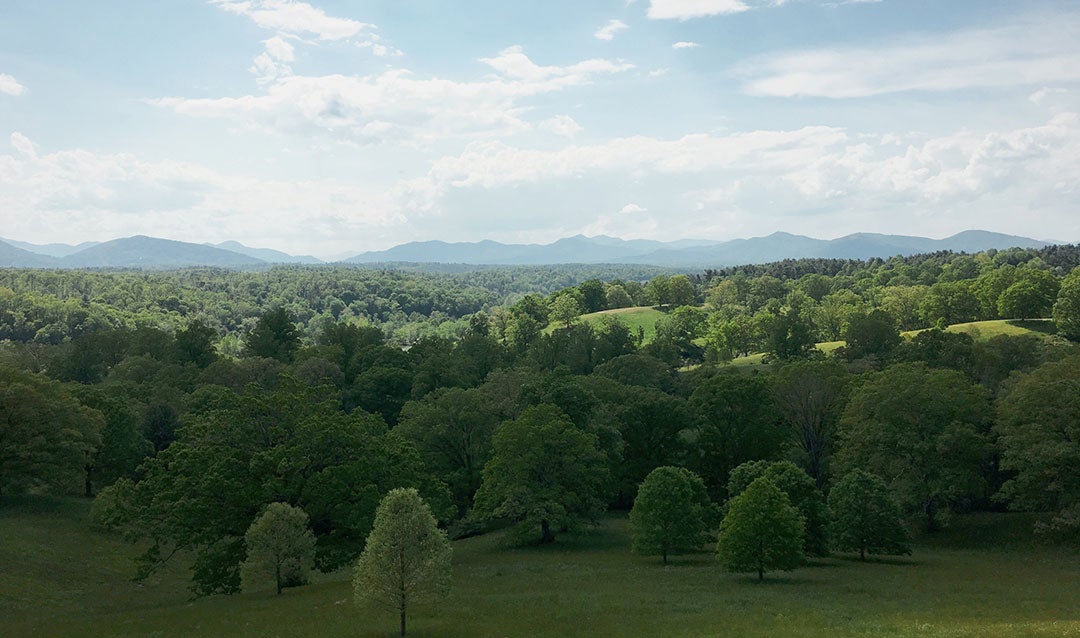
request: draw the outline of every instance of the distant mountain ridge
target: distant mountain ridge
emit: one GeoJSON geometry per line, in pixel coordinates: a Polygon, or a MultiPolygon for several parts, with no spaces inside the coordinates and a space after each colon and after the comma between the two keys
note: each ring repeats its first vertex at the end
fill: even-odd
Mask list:
{"type": "MultiPolygon", "coordinates": [[[[494,265],[609,264],[636,264],[691,270],[804,258],[870,259],[939,251],[976,252],[989,249],[1040,248],[1053,243],[1022,237],[972,229],[940,240],[914,236],[857,233],[828,241],[781,232],[762,237],[721,241],[688,239],[670,242],[651,240],[626,240],[605,236],[587,237],[579,234],[547,244],[505,244],[493,241],[451,243],[440,241],[409,242],[386,250],[361,253],[344,261],[353,264],[390,263],[494,265]]],[[[232,240],[218,244],[197,244],[136,235],[101,243],[90,242],[76,246],[61,244],[39,245],[0,239],[0,267],[53,268],[134,268],[159,269],[201,266],[232,268],[262,267],[273,263],[324,264],[312,256],[295,256],[271,249],[253,248],[232,240]]]]}
{"type": "Polygon", "coordinates": [[[1024,248],[1041,248],[1051,243],[1029,238],[972,229],[941,240],[912,236],[858,233],[831,240],[823,240],[781,232],[762,237],[726,241],[688,240],[665,242],[650,240],[624,240],[603,236],[589,238],[581,235],[558,240],[550,244],[503,244],[491,241],[450,243],[440,241],[412,242],[381,251],[366,252],[346,260],[347,263],[409,262],[420,263],[458,263],[504,265],[531,265],[561,263],[602,263],[643,264],[676,268],[705,268],[777,261],[785,259],[820,258],[869,259],[950,250],[958,252],[976,252],[989,249],[1024,248]]]}

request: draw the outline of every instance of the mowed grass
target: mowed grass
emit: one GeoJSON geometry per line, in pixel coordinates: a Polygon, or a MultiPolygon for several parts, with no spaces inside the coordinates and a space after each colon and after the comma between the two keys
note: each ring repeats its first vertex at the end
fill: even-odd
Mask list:
{"type": "MultiPolygon", "coordinates": [[[[656,322],[668,315],[652,307],[645,306],[614,309],[581,315],[579,320],[587,323],[594,324],[599,323],[605,316],[613,316],[629,327],[631,332],[636,334],[639,329],[643,330],[644,336],[643,343],[646,344],[652,341],[656,333],[656,322]]],[[[560,326],[551,323],[544,331],[549,334],[560,326]]]]}
{"type": "MultiPolygon", "coordinates": [[[[950,325],[946,330],[950,332],[971,334],[976,340],[983,340],[1002,335],[1015,336],[1029,335],[1043,336],[1056,334],[1056,327],[1051,319],[1032,319],[1030,320],[998,320],[982,321],[950,325]]],[[[764,353],[758,353],[733,359],[730,364],[741,368],[763,364],[764,353]]],[[[826,354],[831,354],[839,348],[845,345],[844,341],[820,342],[814,347],[826,354]]],[[[910,339],[924,330],[914,330],[900,333],[904,338],[910,339]]]]}
{"type": "MultiPolygon", "coordinates": [[[[950,531],[917,543],[912,557],[863,563],[846,556],[825,559],[790,573],[770,575],[762,585],[752,576],[724,574],[708,552],[679,559],[666,568],[656,559],[631,555],[625,516],[611,515],[594,532],[562,536],[554,545],[542,548],[511,548],[496,534],[454,542],[454,594],[439,606],[417,608],[409,616],[410,636],[978,636],[1080,635],[1080,557],[1075,552],[1031,543],[1029,516],[999,514],[959,517],[950,531]]],[[[279,596],[266,592],[188,600],[184,570],[173,568],[149,584],[130,583],[132,548],[84,525],[87,503],[73,500],[45,500],[0,510],[0,636],[394,636],[398,627],[395,613],[353,603],[348,572],[330,575],[317,584],[290,590],[279,596]]]]}
{"type": "MultiPolygon", "coordinates": [[[[1031,319],[1029,320],[995,320],[972,322],[951,325],[945,330],[956,333],[967,333],[979,339],[989,339],[1000,335],[1019,336],[1031,334],[1040,335],[1056,334],[1056,327],[1051,319],[1031,319]]],[[[902,332],[903,337],[910,338],[918,334],[921,330],[902,332]]]]}

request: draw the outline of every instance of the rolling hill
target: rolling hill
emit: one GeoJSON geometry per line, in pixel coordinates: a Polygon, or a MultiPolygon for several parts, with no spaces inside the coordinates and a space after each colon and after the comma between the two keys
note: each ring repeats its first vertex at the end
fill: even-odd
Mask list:
{"type": "Polygon", "coordinates": [[[267,263],[261,259],[211,246],[140,236],[135,236],[102,243],[61,259],[58,265],[69,268],[172,268],[193,266],[248,267],[267,263]]]}

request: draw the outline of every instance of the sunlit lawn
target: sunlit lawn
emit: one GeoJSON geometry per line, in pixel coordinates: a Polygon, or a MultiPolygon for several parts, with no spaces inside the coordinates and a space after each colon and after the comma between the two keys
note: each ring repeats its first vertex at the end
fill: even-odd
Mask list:
{"type": "MultiPolygon", "coordinates": [[[[551,547],[517,549],[504,546],[500,534],[455,541],[454,594],[440,606],[418,609],[409,617],[412,636],[853,636],[979,636],[1080,635],[1080,559],[1075,552],[1032,544],[1029,538],[1030,518],[1017,515],[981,515],[957,519],[954,528],[931,540],[919,542],[911,558],[865,563],[843,556],[820,561],[789,574],[771,574],[764,585],[749,577],[721,572],[707,551],[664,567],[655,559],[630,555],[625,518],[612,515],[594,533],[562,538],[551,547]]],[[[132,548],[82,525],[87,503],[73,500],[34,500],[0,510],[0,636],[46,635],[215,636],[392,636],[398,630],[395,614],[353,604],[347,572],[324,577],[322,582],[274,596],[271,591],[188,601],[183,570],[176,567],[145,586],[130,582],[132,548]]]]}

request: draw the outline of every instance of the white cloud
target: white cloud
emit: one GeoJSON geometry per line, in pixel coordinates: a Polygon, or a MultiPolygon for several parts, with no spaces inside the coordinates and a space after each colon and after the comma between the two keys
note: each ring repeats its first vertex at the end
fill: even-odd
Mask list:
{"type": "Polygon", "coordinates": [[[36,148],[33,142],[19,132],[13,132],[10,136],[10,143],[19,153],[28,158],[32,159],[36,158],[36,148]]]}
{"type": "Polygon", "coordinates": [[[684,20],[717,15],[737,13],[749,10],[750,6],[741,0],[651,0],[648,12],[648,17],[654,19],[675,19],[684,20]]]}
{"type": "Polygon", "coordinates": [[[674,49],[681,49],[698,48],[702,46],[698,43],[690,41],[681,41],[673,44],[672,47],[674,49]]]}
{"type": "Polygon", "coordinates": [[[619,212],[624,215],[642,213],[647,212],[647,209],[635,203],[631,203],[624,206],[619,212]]]}
{"type": "Polygon", "coordinates": [[[13,96],[20,96],[25,92],[26,88],[14,77],[10,75],[0,73],[0,93],[7,94],[13,96]]]}
{"type": "Polygon", "coordinates": [[[665,66],[664,68],[660,68],[652,70],[648,72],[648,77],[653,78],[660,77],[665,75],[671,70],[665,66]]]}
{"type": "Polygon", "coordinates": [[[376,237],[403,221],[390,194],[332,180],[284,181],[224,175],[198,165],[171,161],[149,162],[129,154],[99,154],[77,149],[38,155],[29,139],[16,133],[11,140],[21,155],[0,155],[0,210],[5,210],[5,231],[11,236],[73,242],[141,234],[198,242],[243,238],[249,242],[305,253],[315,245],[330,250],[352,250],[358,237],[376,237]]]}
{"type": "Polygon", "coordinates": [[[292,62],[294,59],[294,46],[280,36],[275,36],[264,41],[267,54],[277,61],[286,62],[292,62]]]}
{"type": "Polygon", "coordinates": [[[1045,102],[1049,97],[1057,95],[1063,95],[1069,93],[1067,89],[1056,87],[1043,87],[1029,95],[1029,99],[1032,103],[1041,104],[1045,102]]]}
{"type": "Polygon", "coordinates": [[[913,35],[901,41],[857,47],[798,51],[750,60],[735,70],[746,79],[741,90],[751,95],[789,97],[812,96],[835,98],[856,98],[907,91],[945,91],[980,88],[998,88],[1080,82],[1080,19],[1063,18],[1055,21],[1032,20],[994,29],[970,30],[941,34],[913,35]]]}
{"type": "Polygon", "coordinates": [[[542,121],[539,126],[543,129],[564,137],[572,138],[585,129],[568,115],[559,115],[547,120],[542,121]]]}
{"type": "Polygon", "coordinates": [[[232,13],[248,17],[262,28],[290,34],[298,34],[311,33],[324,40],[339,40],[354,36],[366,29],[371,29],[372,25],[350,19],[328,16],[325,12],[306,3],[289,0],[210,0],[210,3],[232,13]]]}
{"type": "MultiPolygon", "coordinates": [[[[655,231],[666,238],[735,236],[784,230],[834,237],[836,228],[902,233],[916,223],[925,234],[944,235],[968,228],[990,228],[1021,234],[1080,236],[1080,221],[1075,216],[1075,199],[1080,193],[1080,115],[1061,112],[1039,126],[984,133],[965,131],[898,144],[894,134],[850,137],[842,128],[810,127],[788,131],[756,131],[726,135],[695,134],[669,140],[638,136],[550,151],[515,148],[500,142],[474,142],[460,155],[435,160],[428,175],[398,185],[403,199],[434,228],[443,214],[446,222],[461,221],[466,210],[500,209],[507,201],[516,205],[515,221],[573,232],[586,228],[594,232],[641,232],[657,219],[626,205],[622,213],[583,219],[580,208],[610,192],[664,200],[664,218],[655,231]],[[550,193],[539,205],[528,193],[550,193]],[[1040,231],[1030,225],[1032,215],[1040,221],[1040,231]],[[557,218],[552,210],[566,210],[557,218]],[[640,221],[622,223],[624,217],[640,221]]],[[[485,226],[477,221],[473,235],[485,226]]]]}
{"type": "Polygon", "coordinates": [[[373,55],[377,57],[399,57],[404,55],[404,52],[394,47],[379,42],[377,38],[369,40],[357,44],[362,48],[370,49],[373,55]]]}
{"type": "Polygon", "coordinates": [[[617,32],[629,28],[628,25],[621,21],[616,19],[612,19],[594,33],[594,38],[606,41],[613,40],[617,32]]]}
{"type": "Polygon", "coordinates": [[[621,72],[634,68],[632,64],[599,59],[587,60],[563,67],[537,65],[526,56],[521,47],[509,47],[494,57],[480,60],[497,72],[479,81],[459,82],[438,78],[421,79],[406,70],[394,69],[372,76],[281,76],[268,85],[264,94],[238,97],[192,99],[179,97],[158,98],[149,102],[191,116],[233,119],[248,127],[304,136],[323,135],[340,142],[369,143],[393,140],[429,140],[450,136],[485,136],[509,134],[529,129],[532,125],[522,119],[524,108],[519,102],[525,98],[590,84],[596,76],[621,72]]]}

